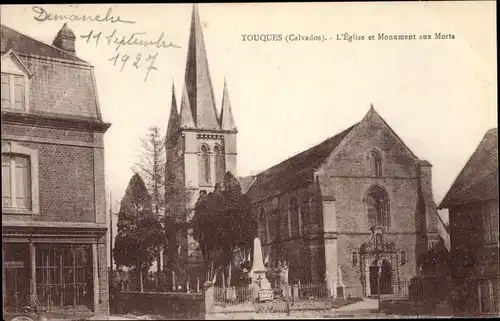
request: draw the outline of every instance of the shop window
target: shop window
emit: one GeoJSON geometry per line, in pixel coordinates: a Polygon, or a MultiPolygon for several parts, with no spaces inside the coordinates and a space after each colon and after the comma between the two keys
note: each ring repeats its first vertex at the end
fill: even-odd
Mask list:
{"type": "Polygon", "coordinates": [[[40,303],[51,311],[70,306],[75,307],[86,307],[91,308],[93,304],[93,284],[92,253],[90,245],[57,245],[41,244],[36,246],[36,291],[40,303]]]}

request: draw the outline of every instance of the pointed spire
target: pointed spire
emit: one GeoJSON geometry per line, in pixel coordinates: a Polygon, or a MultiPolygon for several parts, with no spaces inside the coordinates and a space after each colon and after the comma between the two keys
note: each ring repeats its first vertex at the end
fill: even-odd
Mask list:
{"type": "Polygon", "coordinates": [[[226,79],[224,79],[224,86],[222,104],[220,120],[221,128],[224,130],[237,130],[237,129],[232,112],[227,85],[226,79]]]}
{"type": "Polygon", "coordinates": [[[215,106],[215,102],[205,46],[201,23],[197,5],[195,3],[193,7],[190,33],[188,47],[187,59],[185,75],[185,81],[191,109],[191,113],[194,121],[198,128],[213,129],[220,129],[215,106]]]}
{"type": "Polygon", "coordinates": [[[180,112],[180,127],[183,128],[194,128],[196,127],[192,116],[188,94],[186,87],[184,87],[181,103],[180,112]]]}
{"type": "Polygon", "coordinates": [[[178,120],[179,116],[177,109],[177,104],[175,94],[175,88],[173,80],[172,82],[172,91],[171,106],[170,113],[167,130],[167,138],[170,138],[177,131],[179,124],[178,120]]]}

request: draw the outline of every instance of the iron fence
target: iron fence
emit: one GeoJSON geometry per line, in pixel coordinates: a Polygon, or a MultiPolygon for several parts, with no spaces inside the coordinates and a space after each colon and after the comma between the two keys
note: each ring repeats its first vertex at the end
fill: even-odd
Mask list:
{"type": "MultiPolygon", "coordinates": [[[[325,284],[302,284],[300,285],[291,285],[272,288],[273,292],[273,302],[283,302],[288,301],[292,302],[307,301],[309,302],[314,301],[328,301],[331,297],[328,289],[325,284]]],[[[244,286],[233,287],[214,287],[214,299],[215,303],[224,304],[238,304],[246,302],[254,302],[253,298],[257,296],[257,293],[253,293],[254,289],[249,285],[244,286]]]]}
{"type": "Polygon", "coordinates": [[[379,288],[373,289],[372,288],[371,295],[379,297],[378,291],[380,291],[380,300],[412,300],[416,301],[425,299],[426,295],[425,296],[426,291],[425,284],[421,282],[409,281],[400,281],[395,283],[389,282],[381,283],[379,288]]]}
{"type": "Polygon", "coordinates": [[[311,283],[307,284],[294,285],[290,286],[291,290],[291,296],[293,300],[322,300],[329,299],[332,295],[326,284],[315,284],[311,283]]]}
{"type": "Polygon", "coordinates": [[[236,287],[233,286],[229,287],[214,287],[214,304],[219,305],[233,305],[245,303],[253,301],[252,296],[252,288],[249,286],[244,286],[236,287]]]}
{"type": "MultiPolygon", "coordinates": [[[[169,280],[169,271],[163,271],[159,272],[149,272],[144,275],[142,280],[143,292],[184,292],[197,293],[202,291],[203,280],[197,278],[187,283],[180,283],[176,284],[174,289],[172,284],[168,282],[169,280]]],[[[132,271],[109,271],[109,275],[110,285],[117,291],[140,291],[140,280],[138,274],[132,271]]]]}

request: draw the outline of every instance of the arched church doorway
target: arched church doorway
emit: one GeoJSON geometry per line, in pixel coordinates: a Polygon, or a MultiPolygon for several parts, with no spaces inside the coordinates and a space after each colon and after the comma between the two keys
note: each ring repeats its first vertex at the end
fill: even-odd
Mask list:
{"type": "MultiPolygon", "coordinates": [[[[391,263],[384,259],[382,262],[382,266],[380,276],[380,294],[388,294],[392,293],[392,285],[391,281],[392,279],[392,268],[391,263]]],[[[379,268],[377,265],[377,260],[374,260],[370,267],[370,293],[373,295],[377,295],[379,292],[379,288],[378,284],[379,278],[378,274],[379,272],[379,268]]]]}

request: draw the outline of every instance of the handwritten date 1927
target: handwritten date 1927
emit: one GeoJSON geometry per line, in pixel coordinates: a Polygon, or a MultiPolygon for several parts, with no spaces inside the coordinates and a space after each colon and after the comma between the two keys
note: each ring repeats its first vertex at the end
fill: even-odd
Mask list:
{"type": "Polygon", "coordinates": [[[144,81],[147,81],[149,74],[151,70],[158,70],[154,65],[156,59],[158,55],[158,51],[154,54],[149,54],[148,58],[143,58],[143,55],[141,53],[137,54],[134,58],[126,54],[122,54],[118,52],[108,61],[112,61],[114,66],[121,63],[120,71],[123,71],[126,65],[131,63],[135,69],[143,68],[146,64],[145,70],[146,68],[146,73],[144,81]]]}

